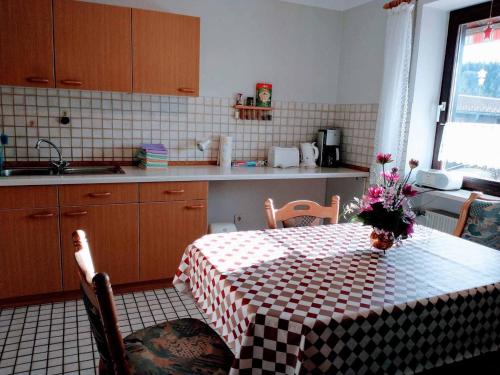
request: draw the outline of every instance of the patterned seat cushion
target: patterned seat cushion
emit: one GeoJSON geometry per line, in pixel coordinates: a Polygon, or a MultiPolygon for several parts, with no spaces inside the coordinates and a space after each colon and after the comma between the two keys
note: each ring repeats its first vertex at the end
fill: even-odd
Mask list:
{"type": "Polygon", "coordinates": [[[494,203],[486,201],[476,200],[471,205],[468,218],[462,236],[462,238],[490,247],[495,249],[500,250],[500,203],[494,203]]]}
{"type": "Polygon", "coordinates": [[[131,334],[124,339],[127,359],[132,374],[155,375],[178,375],[197,374],[204,375],[213,374],[220,375],[228,373],[233,359],[232,353],[218,335],[207,324],[195,319],[179,319],[143,329],[131,334]]]}
{"type": "Polygon", "coordinates": [[[322,223],[322,219],[314,216],[303,215],[305,216],[299,216],[288,219],[282,221],[283,225],[284,228],[297,227],[312,226],[321,225],[322,223]]]}

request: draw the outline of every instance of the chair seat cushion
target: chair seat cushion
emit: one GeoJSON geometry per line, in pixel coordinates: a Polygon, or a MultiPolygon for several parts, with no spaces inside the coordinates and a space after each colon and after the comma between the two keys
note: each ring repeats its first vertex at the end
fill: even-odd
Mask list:
{"type": "Polygon", "coordinates": [[[162,375],[167,374],[171,375],[200,374],[228,374],[233,358],[232,353],[218,335],[206,324],[196,319],[185,318],[173,321],[168,321],[161,324],[134,332],[124,339],[127,359],[132,374],[162,375]]]}
{"type": "Polygon", "coordinates": [[[479,200],[475,200],[471,205],[468,218],[462,236],[462,238],[499,250],[500,250],[500,203],[495,203],[479,200]]]}
{"type": "Polygon", "coordinates": [[[283,220],[282,223],[284,228],[300,227],[321,225],[321,224],[323,220],[320,218],[313,216],[303,215],[305,216],[298,216],[283,220]]]}

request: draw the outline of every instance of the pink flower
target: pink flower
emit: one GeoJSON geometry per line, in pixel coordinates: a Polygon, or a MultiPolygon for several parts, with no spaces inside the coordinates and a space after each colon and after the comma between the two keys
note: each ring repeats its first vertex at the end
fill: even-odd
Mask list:
{"type": "Polygon", "coordinates": [[[373,211],[371,204],[372,203],[370,197],[367,195],[363,195],[360,203],[359,210],[360,214],[362,212],[366,212],[373,211]]]}
{"type": "Polygon", "coordinates": [[[393,183],[398,181],[400,177],[400,175],[396,173],[385,172],[381,172],[381,176],[387,181],[393,183]]]}
{"type": "Polygon", "coordinates": [[[419,161],[415,159],[410,159],[409,163],[410,169],[414,169],[419,166],[419,161]]]}
{"type": "Polygon", "coordinates": [[[391,160],[392,155],[389,153],[386,154],[382,153],[378,153],[376,157],[376,161],[378,164],[382,164],[383,165],[392,162],[392,158],[391,160]]]}
{"type": "Polygon", "coordinates": [[[417,191],[413,189],[412,185],[408,184],[406,184],[402,189],[402,194],[407,197],[413,197],[417,195],[417,191]]]}
{"type": "Polygon", "coordinates": [[[379,186],[373,186],[368,189],[367,196],[368,200],[372,203],[380,202],[384,193],[384,188],[383,188],[379,186]]]}
{"type": "Polygon", "coordinates": [[[367,204],[368,205],[362,205],[364,206],[360,207],[360,213],[364,212],[368,212],[373,211],[373,207],[371,205],[367,204]]]}

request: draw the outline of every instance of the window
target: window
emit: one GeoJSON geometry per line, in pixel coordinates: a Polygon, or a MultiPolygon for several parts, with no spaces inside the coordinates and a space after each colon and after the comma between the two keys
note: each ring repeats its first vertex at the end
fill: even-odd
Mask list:
{"type": "Polygon", "coordinates": [[[496,195],[500,195],[500,8],[499,4],[492,6],[490,2],[450,12],[450,18],[440,103],[446,103],[442,111],[437,127],[433,163],[433,168],[440,168],[464,175],[464,187],[496,195]]]}

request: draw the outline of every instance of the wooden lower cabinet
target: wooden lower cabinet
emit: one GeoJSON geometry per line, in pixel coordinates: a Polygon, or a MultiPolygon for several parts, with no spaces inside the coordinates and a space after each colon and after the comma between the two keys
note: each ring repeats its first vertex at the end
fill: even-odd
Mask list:
{"type": "Polygon", "coordinates": [[[97,272],[107,272],[113,285],[135,282],[139,280],[139,270],[138,203],[128,203],[126,204],[113,204],[105,205],[61,207],[61,234],[63,274],[63,287],[65,291],[79,289],[79,281],[74,258],[74,249],[72,241],[72,232],[78,229],[82,229],[86,232],[95,266],[97,272]]]}
{"type": "Polygon", "coordinates": [[[176,271],[185,248],[196,239],[206,234],[207,224],[207,200],[193,200],[191,201],[156,202],[140,204],[140,279],[144,281],[172,278],[176,271]]]}
{"type": "Polygon", "coordinates": [[[0,225],[2,236],[0,244],[0,299],[61,291],[62,287],[59,241],[58,214],[58,208],[49,208],[47,209],[27,209],[5,210],[0,211],[0,225]]]}

